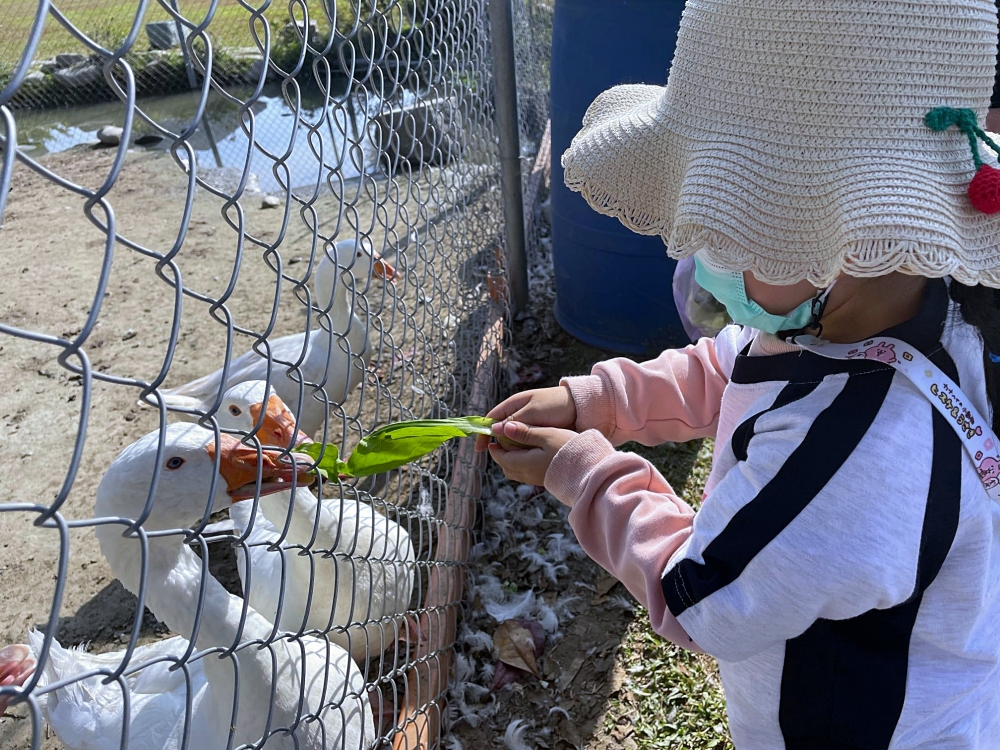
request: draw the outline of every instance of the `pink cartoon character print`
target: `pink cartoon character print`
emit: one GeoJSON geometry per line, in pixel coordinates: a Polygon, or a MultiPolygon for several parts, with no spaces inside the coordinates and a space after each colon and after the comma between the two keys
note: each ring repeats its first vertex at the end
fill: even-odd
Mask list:
{"type": "Polygon", "coordinates": [[[894,343],[888,343],[883,341],[876,345],[872,345],[865,349],[852,350],[847,356],[851,359],[864,359],[880,361],[886,364],[893,364],[897,362],[896,354],[894,350],[894,343]]]}
{"type": "Polygon", "coordinates": [[[992,489],[1000,485],[1000,461],[993,457],[988,457],[983,460],[978,469],[979,473],[984,485],[988,489],[992,489]]]}

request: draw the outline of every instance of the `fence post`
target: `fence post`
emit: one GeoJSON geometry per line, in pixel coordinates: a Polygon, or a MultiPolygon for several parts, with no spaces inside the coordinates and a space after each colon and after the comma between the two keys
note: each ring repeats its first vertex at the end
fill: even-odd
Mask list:
{"type": "Polygon", "coordinates": [[[513,310],[518,313],[526,308],[528,299],[528,286],[518,113],[516,74],[511,0],[487,0],[491,31],[491,42],[495,84],[495,105],[497,125],[499,133],[499,147],[510,289],[513,310]]]}
{"type": "MultiPolygon", "coordinates": [[[[186,45],[186,39],[185,30],[180,21],[175,18],[175,25],[180,41],[180,46],[190,89],[196,89],[198,86],[197,80],[190,56],[190,53],[186,45]]],[[[173,10],[179,14],[179,12],[177,0],[170,0],[170,4],[173,10]]],[[[210,72],[206,70],[206,75],[210,72]]]]}

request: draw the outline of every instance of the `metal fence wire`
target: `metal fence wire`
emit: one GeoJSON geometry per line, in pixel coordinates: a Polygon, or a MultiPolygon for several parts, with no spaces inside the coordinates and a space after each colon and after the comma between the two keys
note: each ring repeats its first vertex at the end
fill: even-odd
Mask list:
{"type": "Polygon", "coordinates": [[[0,580],[5,592],[0,619],[0,746],[19,748],[431,748],[442,743],[443,711],[485,463],[469,441],[452,441],[417,463],[364,479],[306,474],[312,460],[289,450],[302,431],[344,457],[375,427],[404,419],[482,414],[506,388],[505,341],[512,311],[501,152],[520,138],[529,245],[537,222],[540,172],[531,166],[545,150],[552,3],[541,0],[319,0],[253,4],[238,0],[12,0],[0,5],[0,419],[5,436],[0,454],[0,580]],[[513,10],[520,133],[500,133],[495,115],[498,95],[490,17],[500,3],[513,10]],[[59,126],[59,104],[75,124],[59,126]],[[99,121],[101,145],[88,143],[99,121]]]}

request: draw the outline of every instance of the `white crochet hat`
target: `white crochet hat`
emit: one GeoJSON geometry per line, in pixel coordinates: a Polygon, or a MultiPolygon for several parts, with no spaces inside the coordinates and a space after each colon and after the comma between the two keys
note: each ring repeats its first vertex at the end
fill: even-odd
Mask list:
{"type": "Polygon", "coordinates": [[[973,207],[967,190],[976,171],[966,130],[990,105],[997,54],[997,7],[989,0],[687,0],[667,87],[628,85],[605,91],[588,110],[581,130],[562,159],[567,187],[579,192],[596,211],[616,217],[635,232],[663,237],[671,257],[682,258],[704,249],[731,270],[752,270],[762,281],[784,284],[806,279],[823,288],[842,271],[855,276],[877,276],[897,271],[929,277],[951,276],[964,284],[1000,287],[1000,215],[987,215],[973,207]],[[973,111],[955,114],[949,129],[934,131],[924,122],[928,111],[941,107],[973,111]]]}

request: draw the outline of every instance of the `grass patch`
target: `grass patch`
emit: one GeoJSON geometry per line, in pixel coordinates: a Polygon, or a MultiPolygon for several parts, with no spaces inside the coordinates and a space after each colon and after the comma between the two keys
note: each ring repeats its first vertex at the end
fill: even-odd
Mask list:
{"type": "Polygon", "coordinates": [[[714,659],[687,651],[662,640],[650,630],[645,610],[637,609],[636,618],[630,625],[624,637],[620,656],[626,673],[626,680],[617,699],[613,699],[605,716],[605,731],[612,733],[631,722],[632,737],[638,747],[675,750],[703,750],[710,748],[729,750],[733,747],[728,733],[723,694],[714,659]]]}
{"type": "MultiPolygon", "coordinates": [[[[60,0],[58,8],[75,26],[100,43],[125,39],[133,21],[136,3],[119,0],[60,0]]],[[[0,4],[0,63],[16,64],[30,34],[36,7],[35,0],[9,0],[0,4]]],[[[250,30],[251,14],[235,0],[221,0],[207,31],[215,46],[239,49],[255,47],[250,30]]],[[[341,34],[348,35],[356,28],[358,14],[362,23],[379,24],[369,20],[389,5],[389,0],[336,0],[336,25],[341,34]]],[[[51,15],[46,19],[44,32],[35,56],[36,60],[48,59],[62,52],[90,53],[51,15]]],[[[291,21],[286,2],[274,2],[264,15],[271,27],[272,44],[285,25],[291,21]]],[[[387,19],[392,28],[408,30],[414,13],[413,0],[392,7],[387,19]]],[[[316,20],[318,32],[328,39],[331,24],[324,11],[325,0],[304,0],[309,12],[310,21],[316,20]]],[[[179,0],[180,13],[193,22],[202,21],[209,6],[208,0],[179,0]]],[[[171,20],[169,14],[156,2],[150,2],[142,23],[171,20]]],[[[148,38],[143,27],[133,48],[134,53],[149,50],[148,38]]]]}
{"type": "MultiPolygon", "coordinates": [[[[635,617],[623,637],[619,659],[627,677],[618,695],[609,702],[604,718],[604,731],[624,737],[623,729],[632,729],[631,737],[639,748],[682,750],[732,750],[722,688],[715,660],[674,646],[652,632],[645,609],[637,608],[635,617]]],[[[711,467],[713,442],[706,439],[672,447],[663,446],[652,448],[631,444],[622,447],[643,455],[655,465],[687,503],[698,508],[711,467]]]]}

